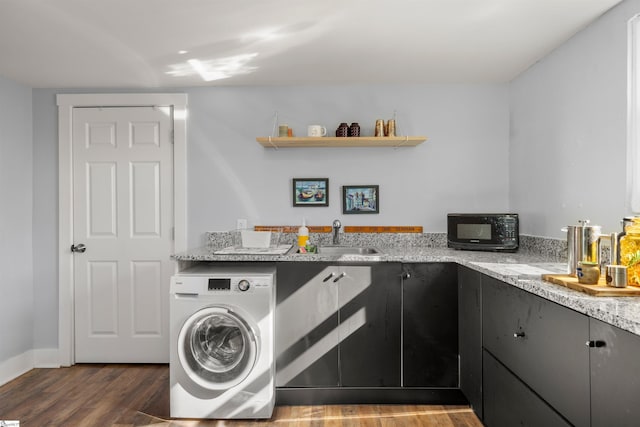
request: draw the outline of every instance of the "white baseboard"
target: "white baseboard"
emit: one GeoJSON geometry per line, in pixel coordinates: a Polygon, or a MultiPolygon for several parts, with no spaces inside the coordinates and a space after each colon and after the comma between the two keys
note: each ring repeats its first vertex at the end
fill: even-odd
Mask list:
{"type": "Polygon", "coordinates": [[[32,349],[21,354],[0,362],[0,385],[3,385],[34,368],[34,353],[32,349]]]}
{"type": "Polygon", "coordinates": [[[59,360],[59,348],[53,348],[51,349],[37,349],[33,350],[34,354],[34,368],[58,368],[61,366],[59,360]]]}

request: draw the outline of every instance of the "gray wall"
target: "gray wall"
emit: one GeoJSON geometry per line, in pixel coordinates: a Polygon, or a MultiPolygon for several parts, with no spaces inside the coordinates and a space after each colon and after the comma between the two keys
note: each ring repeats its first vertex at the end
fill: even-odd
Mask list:
{"type": "MultiPolygon", "coordinates": [[[[423,225],[428,232],[445,232],[446,213],[452,211],[500,211],[508,209],[508,85],[388,86],[328,86],[187,88],[178,92],[188,93],[188,247],[201,246],[205,231],[220,231],[235,228],[236,218],[247,218],[250,224],[299,224],[304,216],[310,225],[328,225],[337,217],[346,225],[423,225]],[[254,140],[271,133],[275,112],[300,135],[304,135],[308,124],[324,124],[332,134],[340,122],[360,122],[363,134],[372,134],[376,118],[392,118],[395,108],[400,129],[406,135],[426,135],[428,141],[414,148],[265,149],[254,140]],[[379,184],[381,198],[379,215],[342,215],[339,195],[343,184],[379,184]],[[330,206],[325,208],[293,208],[291,197],[292,177],[328,177],[330,181],[330,206]]],[[[34,231],[38,236],[38,246],[33,250],[36,263],[36,322],[35,348],[57,348],[57,220],[57,111],[54,94],[76,92],[34,88],[34,180],[35,206],[34,231]]]]}
{"type": "Polygon", "coordinates": [[[344,225],[423,225],[428,232],[445,232],[446,212],[460,210],[507,210],[508,178],[508,97],[506,85],[460,86],[394,86],[202,88],[189,90],[188,149],[188,176],[189,246],[198,246],[203,232],[213,230],[217,231],[235,228],[236,218],[247,218],[250,224],[299,224],[304,216],[310,225],[330,225],[333,219],[340,218],[344,225]],[[426,135],[428,141],[414,148],[365,148],[265,149],[255,141],[255,136],[268,136],[272,131],[274,111],[278,111],[280,122],[289,124],[298,135],[305,135],[307,124],[324,124],[332,135],[340,122],[359,122],[364,134],[372,135],[376,118],[391,118],[395,108],[402,133],[409,135],[426,135]],[[380,184],[380,215],[342,215],[341,185],[380,184]],[[329,207],[292,208],[291,181],[292,177],[326,177],[330,178],[329,207]]]}
{"type": "Polygon", "coordinates": [[[52,349],[58,346],[58,181],[58,153],[57,130],[57,114],[51,115],[51,103],[55,104],[55,95],[34,89],[33,96],[34,135],[33,141],[34,149],[34,212],[33,231],[37,241],[33,248],[34,266],[34,280],[36,292],[34,296],[35,311],[34,315],[36,327],[34,333],[34,348],[52,349]]]}
{"type": "MultiPolygon", "coordinates": [[[[2,321],[0,321],[0,362],[33,349],[34,303],[34,288],[32,254],[33,241],[32,224],[33,181],[32,112],[32,90],[0,77],[0,199],[2,203],[0,210],[0,270],[3,276],[0,282],[0,310],[2,321]]],[[[56,210],[56,206],[51,206],[50,211],[56,210]]]]}
{"type": "Polygon", "coordinates": [[[640,11],[640,0],[627,0],[540,61],[512,82],[510,86],[510,203],[512,210],[520,213],[523,233],[549,237],[566,238],[560,230],[562,226],[576,224],[578,219],[588,218],[608,232],[620,230],[620,218],[628,214],[626,194],[627,36],[627,21],[640,11]]]}

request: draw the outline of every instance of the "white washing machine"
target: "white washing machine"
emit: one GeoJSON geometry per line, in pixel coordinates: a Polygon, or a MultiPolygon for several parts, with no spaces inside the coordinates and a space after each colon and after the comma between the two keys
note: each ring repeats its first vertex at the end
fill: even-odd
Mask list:
{"type": "Polygon", "coordinates": [[[187,269],[172,277],[170,289],[170,340],[170,416],[176,418],[254,419],[271,417],[275,401],[274,324],[275,296],[275,268],[245,266],[240,268],[214,267],[206,264],[187,269]]]}

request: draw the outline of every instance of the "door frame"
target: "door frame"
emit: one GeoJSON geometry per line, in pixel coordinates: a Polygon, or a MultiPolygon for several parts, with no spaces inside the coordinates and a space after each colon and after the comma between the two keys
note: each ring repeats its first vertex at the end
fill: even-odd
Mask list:
{"type": "Polygon", "coordinates": [[[60,366],[70,366],[75,364],[74,319],[74,257],[70,249],[73,243],[73,178],[72,121],[73,107],[102,107],[169,106],[173,107],[173,138],[174,147],[173,166],[174,252],[186,251],[187,228],[186,223],[186,134],[187,94],[176,93],[120,94],[112,94],[56,94],[58,108],[59,200],[58,275],[59,297],[58,342],[58,356],[60,366]]]}

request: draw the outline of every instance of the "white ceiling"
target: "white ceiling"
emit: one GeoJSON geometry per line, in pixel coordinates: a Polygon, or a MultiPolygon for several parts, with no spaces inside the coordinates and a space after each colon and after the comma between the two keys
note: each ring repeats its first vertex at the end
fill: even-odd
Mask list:
{"type": "Polygon", "coordinates": [[[0,0],[0,75],[32,87],[63,88],[137,88],[233,85],[384,83],[451,83],[504,82],[509,81],[622,0],[0,0]]]}

